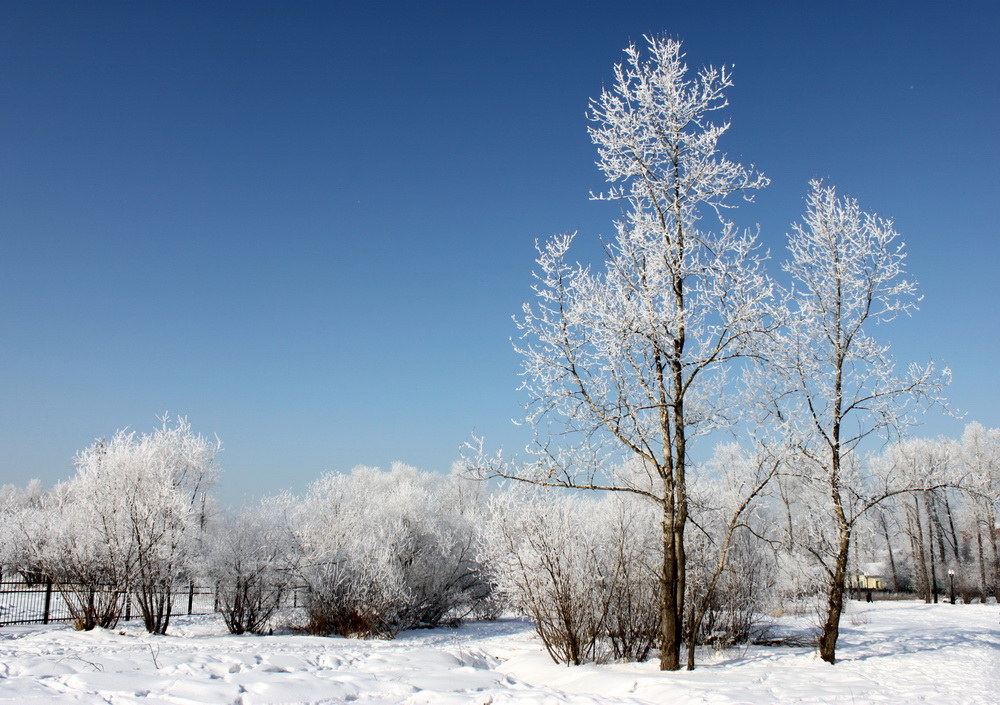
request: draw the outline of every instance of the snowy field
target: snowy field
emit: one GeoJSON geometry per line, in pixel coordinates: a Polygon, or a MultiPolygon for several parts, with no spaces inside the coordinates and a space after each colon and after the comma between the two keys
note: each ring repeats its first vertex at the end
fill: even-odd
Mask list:
{"type": "Polygon", "coordinates": [[[844,621],[837,666],[827,665],[807,647],[752,647],[719,654],[704,654],[696,672],[658,673],[655,663],[567,667],[552,664],[526,621],[516,620],[469,624],[460,628],[406,632],[394,641],[365,641],[303,636],[230,636],[218,617],[179,618],[168,636],[149,636],[136,621],[111,631],[76,632],[65,626],[21,626],[0,628],[0,703],[162,703],[172,705],[238,703],[321,703],[478,705],[512,703],[652,703],[725,705],[730,703],[959,704],[993,705],[1000,702],[1000,609],[995,605],[927,605],[915,602],[878,602],[871,604],[854,603],[844,621]]]}

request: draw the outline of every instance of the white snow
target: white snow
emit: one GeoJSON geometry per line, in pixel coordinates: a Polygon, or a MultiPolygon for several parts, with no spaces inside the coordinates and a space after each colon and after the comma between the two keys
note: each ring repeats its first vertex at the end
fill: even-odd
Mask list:
{"type": "Polygon", "coordinates": [[[67,626],[17,626],[0,628],[0,703],[140,703],[164,705],[318,703],[481,705],[562,703],[767,704],[774,703],[992,705],[1000,700],[1000,608],[996,605],[927,605],[915,602],[877,602],[872,604],[852,603],[852,614],[844,618],[836,666],[822,662],[809,647],[751,647],[718,654],[702,654],[700,666],[693,672],[660,673],[655,662],[568,667],[551,663],[527,621],[511,619],[447,629],[406,632],[394,641],[367,641],[305,636],[230,636],[218,617],[177,618],[168,636],[148,636],[137,621],[116,629],[77,633],[67,626]]]}

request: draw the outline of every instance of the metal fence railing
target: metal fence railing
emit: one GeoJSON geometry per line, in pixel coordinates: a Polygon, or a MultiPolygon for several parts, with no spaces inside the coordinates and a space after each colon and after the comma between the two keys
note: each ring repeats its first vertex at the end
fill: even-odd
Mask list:
{"type": "MultiPolygon", "coordinates": [[[[12,582],[0,582],[0,626],[22,624],[47,624],[53,622],[69,621],[73,618],[59,588],[49,580],[40,583],[12,582]]],[[[217,611],[214,588],[199,586],[191,583],[177,588],[173,593],[170,616],[211,614],[217,611]]],[[[125,600],[120,618],[128,620],[139,613],[130,600],[125,600]]]]}

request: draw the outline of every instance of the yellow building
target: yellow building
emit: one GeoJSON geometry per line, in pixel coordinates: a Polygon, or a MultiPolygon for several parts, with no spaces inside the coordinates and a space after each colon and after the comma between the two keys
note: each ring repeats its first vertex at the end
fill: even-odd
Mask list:
{"type": "Polygon", "coordinates": [[[860,574],[848,578],[847,587],[851,589],[870,590],[882,590],[886,588],[881,577],[876,575],[860,574]]]}

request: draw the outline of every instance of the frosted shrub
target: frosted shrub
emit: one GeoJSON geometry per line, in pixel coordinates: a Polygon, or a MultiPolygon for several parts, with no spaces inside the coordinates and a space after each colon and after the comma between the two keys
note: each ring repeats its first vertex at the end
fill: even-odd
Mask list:
{"type": "Polygon", "coordinates": [[[748,642],[760,631],[763,617],[771,611],[774,599],[774,580],[775,566],[773,549],[758,537],[765,536],[777,518],[763,499],[782,464],[784,456],[777,448],[754,444],[745,447],[734,443],[717,445],[711,459],[701,468],[702,472],[689,485],[692,526],[687,540],[688,556],[687,597],[688,611],[684,627],[688,651],[688,667],[693,668],[696,645],[710,645],[721,648],[748,642]]]}
{"type": "Polygon", "coordinates": [[[218,606],[228,629],[232,634],[261,633],[267,630],[269,623],[294,581],[294,571],[297,561],[297,547],[288,518],[291,498],[286,495],[264,500],[256,507],[244,509],[234,521],[223,523],[215,532],[210,542],[205,573],[215,582],[218,606]]]}
{"type": "Polygon", "coordinates": [[[530,616],[548,652],[554,661],[573,664],[617,658],[644,659],[658,636],[658,553],[655,547],[657,522],[648,520],[654,511],[640,502],[611,496],[598,501],[576,495],[554,495],[541,491],[516,491],[500,494],[492,500],[484,539],[490,566],[512,606],[530,616]]]}
{"type": "Polygon", "coordinates": [[[317,635],[338,634],[342,636],[365,638],[370,637],[393,638],[405,625],[404,607],[409,597],[392,553],[385,547],[370,545],[346,546],[337,552],[324,554],[324,562],[306,566],[302,574],[309,588],[306,604],[309,631],[317,635]]]}
{"type": "Polygon", "coordinates": [[[111,628],[117,624],[127,595],[129,568],[134,559],[134,549],[126,534],[119,530],[118,516],[113,512],[106,516],[96,516],[92,506],[94,498],[91,488],[81,483],[60,483],[37,505],[28,509],[22,517],[22,525],[28,535],[34,535],[37,539],[28,557],[60,591],[70,613],[74,627],[79,630],[90,630],[96,627],[111,628]]]}
{"type": "Polygon", "coordinates": [[[187,420],[182,417],[172,424],[165,416],[160,428],[151,433],[139,435],[134,432],[119,431],[108,441],[100,440],[77,455],[77,475],[69,483],[74,494],[80,498],[76,511],[86,513],[86,520],[97,533],[97,543],[104,541],[116,547],[112,574],[121,575],[122,584],[128,585],[149,633],[165,633],[169,624],[174,585],[181,579],[189,579],[200,548],[200,528],[203,524],[205,493],[219,473],[214,462],[222,444],[193,433],[187,420]]]}
{"type": "Polygon", "coordinates": [[[328,474],[312,485],[297,514],[296,528],[303,545],[302,577],[310,591],[307,601],[309,629],[315,633],[336,633],[346,636],[390,638],[402,629],[434,625],[469,614],[488,592],[476,555],[475,524],[481,514],[481,487],[459,477],[422,473],[402,464],[394,464],[390,472],[360,466],[348,475],[328,474]]]}
{"type": "Polygon", "coordinates": [[[18,561],[41,572],[60,589],[78,629],[115,626],[127,599],[134,599],[149,632],[164,633],[167,629],[174,585],[179,579],[189,579],[199,551],[206,492],[217,473],[213,460],[221,445],[194,434],[183,417],[172,424],[164,417],[161,428],[149,434],[119,431],[109,440],[99,440],[76,456],[76,476],[23,507],[18,523],[22,551],[18,561]]]}
{"type": "Polygon", "coordinates": [[[37,546],[47,528],[42,522],[37,521],[39,515],[37,511],[47,499],[46,493],[37,479],[32,479],[24,489],[9,485],[0,486],[0,580],[10,580],[15,572],[19,574],[27,585],[35,585],[44,582],[46,578],[37,561],[37,546]]]}
{"type": "MultiPolygon", "coordinates": [[[[730,546],[726,569],[720,575],[713,592],[707,599],[704,615],[693,638],[696,644],[724,648],[750,642],[763,628],[762,620],[774,603],[774,565],[773,554],[767,546],[748,533],[740,532],[730,546]]],[[[690,579],[692,604],[701,603],[705,586],[700,570],[696,568],[690,579]]]]}
{"type": "Polygon", "coordinates": [[[656,507],[647,501],[637,497],[619,496],[604,500],[609,506],[613,546],[616,558],[615,563],[616,584],[611,588],[610,603],[606,632],[614,659],[624,661],[642,661],[646,659],[658,638],[660,627],[659,602],[659,579],[662,551],[656,507]]]}

